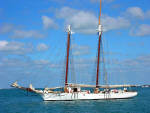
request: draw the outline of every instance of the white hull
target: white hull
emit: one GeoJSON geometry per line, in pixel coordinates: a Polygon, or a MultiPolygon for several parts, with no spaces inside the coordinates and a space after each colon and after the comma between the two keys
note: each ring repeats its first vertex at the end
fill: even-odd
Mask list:
{"type": "Polygon", "coordinates": [[[92,93],[89,94],[85,92],[78,92],[74,93],[55,93],[57,94],[53,93],[46,93],[42,94],[42,96],[43,100],[48,101],[59,101],[74,100],[96,100],[111,99],[122,99],[131,98],[137,95],[137,92],[122,92],[116,93],[112,92],[108,93],[103,94],[105,93],[100,93],[96,94],[92,93]]]}

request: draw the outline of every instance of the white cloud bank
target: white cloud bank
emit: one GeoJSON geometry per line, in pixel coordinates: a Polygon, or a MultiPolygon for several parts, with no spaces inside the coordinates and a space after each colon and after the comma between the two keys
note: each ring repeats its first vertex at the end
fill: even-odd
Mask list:
{"type": "Polygon", "coordinates": [[[102,24],[104,27],[104,31],[114,30],[119,29],[128,28],[130,25],[130,21],[126,19],[123,17],[116,17],[116,18],[105,15],[102,17],[102,24]]]}
{"type": "Polygon", "coordinates": [[[41,33],[39,32],[41,31],[35,30],[24,30],[20,29],[16,26],[12,24],[6,23],[1,25],[0,26],[0,34],[10,34],[11,36],[9,37],[14,38],[42,38],[45,36],[41,33]]]}
{"type": "Polygon", "coordinates": [[[146,24],[141,24],[137,26],[137,22],[138,24],[140,19],[141,22],[146,22],[147,19],[150,19],[150,10],[145,11],[145,12],[139,7],[129,7],[124,14],[126,19],[127,19],[131,21],[132,21],[133,27],[130,28],[130,35],[133,36],[137,36],[141,37],[146,36],[150,36],[150,31],[149,33],[150,25],[146,24]],[[136,25],[136,27],[134,26],[136,25]],[[135,25],[134,24],[135,22],[135,25]]]}
{"type": "Polygon", "coordinates": [[[45,51],[49,49],[49,48],[46,44],[42,43],[41,43],[37,45],[37,50],[40,51],[45,51]]]}
{"type": "MultiPolygon", "coordinates": [[[[92,34],[96,33],[96,31],[98,24],[98,18],[91,12],[79,10],[74,9],[67,7],[63,7],[63,8],[58,11],[57,10],[56,16],[59,18],[61,18],[65,20],[65,24],[69,24],[72,25],[72,26],[76,33],[77,32],[87,34],[92,34]]],[[[105,15],[102,18],[102,24],[104,28],[104,31],[114,30],[117,29],[121,29],[126,28],[130,26],[130,22],[124,18],[122,17],[112,17],[105,15]]]]}
{"type": "Polygon", "coordinates": [[[58,27],[58,26],[54,21],[54,20],[47,16],[42,16],[42,19],[43,25],[45,29],[52,28],[57,29],[58,27]]]}
{"type": "Polygon", "coordinates": [[[124,14],[125,15],[126,15],[128,19],[133,18],[134,20],[141,19],[150,19],[150,10],[145,11],[145,12],[139,7],[134,6],[136,7],[131,7],[127,8],[127,9],[124,14]]]}
{"type": "Polygon", "coordinates": [[[35,49],[31,43],[24,43],[15,41],[11,41],[1,40],[0,43],[0,54],[3,55],[7,54],[10,55],[23,55],[30,54],[36,51],[38,52],[42,51],[41,52],[45,51],[49,49],[49,46],[43,43],[41,43],[37,45],[36,45],[35,49]]]}
{"type": "Polygon", "coordinates": [[[14,30],[12,37],[13,38],[42,38],[45,36],[39,32],[40,31],[32,30],[14,30]]]}
{"type": "Polygon", "coordinates": [[[26,44],[19,42],[13,42],[15,41],[9,42],[5,40],[2,41],[0,41],[0,53],[3,54],[17,54],[21,55],[25,54],[30,53],[33,51],[33,48],[32,44],[28,44],[30,43],[26,44]]]}
{"type": "Polygon", "coordinates": [[[95,33],[95,31],[97,24],[98,21],[96,17],[93,13],[79,10],[74,9],[67,7],[63,7],[63,8],[56,12],[56,16],[59,18],[61,18],[65,20],[65,24],[71,24],[74,30],[77,32],[88,34],[91,33],[95,33]]]}
{"type": "Polygon", "coordinates": [[[132,29],[130,33],[131,36],[140,36],[138,37],[146,36],[150,36],[150,25],[143,24],[141,25],[137,28],[136,29],[132,29]]]}
{"type": "Polygon", "coordinates": [[[0,25],[0,34],[4,34],[9,32],[12,31],[14,26],[11,24],[5,23],[7,24],[0,25]]]}
{"type": "Polygon", "coordinates": [[[90,47],[87,45],[80,45],[74,44],[71,46],[72,52],[73,50],[73,55],[76,56],[78,56],[90,54],[90,47]]]}
{"type": "Polygon", "coordinates": [[[144,13],[141,8],[137,7],[130,7],[126,10],[125,14],[131,17],[136,18],[140,18],[140,19],[144,18],[144,13]]]}
{"type": "MultiPolygon", "coordinates": [[[[132,29],[131,25],[134,26],[134,23],[137,22],[139,21],[137,20],[141,20],[145,21],[145,20],[150,18],[150,10],[144,11],[139,7],[128,7],[125,12],[123,14],[125,15],[114,17],[107,15],[102,15],[102,19],[103,31],[117,30],[122,29],[129,29],[130,35],[135,36],[149,36],[150,34],[148,30],[149,29],[149,25],[143,24],[141,24],[138,28],[132,29]]],[[[95,34],[96,32],[97,27],[98,23],[98,18],[94,13],[87,11],[74,9],[69,7],[64,7],[62,8],[57,10],[56,15],[57,18],[64,19],[65,23],[65,25],[70,24],[75,32],[79,33],[88,34],[95,34]]]]}

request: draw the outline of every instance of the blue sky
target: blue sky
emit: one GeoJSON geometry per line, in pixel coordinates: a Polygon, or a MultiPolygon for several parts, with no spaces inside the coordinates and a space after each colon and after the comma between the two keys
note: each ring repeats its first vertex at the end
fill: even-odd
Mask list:
{"type": "MultiPolygon", "coordinates": [[[[99,0],[33,0],[27,1],[23,0],[1,0],[0,3],[0,79],[0,88],[8,88],[11,83],[17,80],[20,85],[27,86],[30,82],[36,87],[50,87],[64,85],[66,46],[67,33],[66,32],[66,27],[70,24],[75,34],[72,35],[71,45],[71,60],[69,76],[69,81],[74,82],[88,84],[95,84],[97,47],[97,41],[98,37],[96,32],[98,20],[99,4],[99,0]]],[[[150,71],[150,52],[149,54],[150,46],[149,47],[150,39],[150,10],[149,6],[150,2],[149,0],[136,0],[138,1],[130,0],[102,0],[102,15],[103,35],[104,53],[106,60],[106,64],[108,75],[108,82],[111,84],[150,84],[150,79],[149,75],[150,71]]],[[[100,83],[103,84],[103,74],[101,74],[100,83]]]]}

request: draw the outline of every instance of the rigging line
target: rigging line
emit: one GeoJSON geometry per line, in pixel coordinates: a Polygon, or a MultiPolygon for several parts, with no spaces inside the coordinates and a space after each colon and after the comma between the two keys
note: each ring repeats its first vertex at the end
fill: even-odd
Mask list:
{"type": "MultiPolygon", "coordinates": [[[[66,59],[65,54],[61,55],[63,54],[60,55],[59,53],[58,55],[59,51],[57,54],[58,58],[58,60],[56,64],[62,66],[59,68],[59,72],[61,75],[59,82],[60,85],[64,85],[65,77],[65,73],[66,69],[65,71],[66,67],[65,69],[66,64],[65,60],[66,61],[65,59],[64,61],[64,58],[66,59]],[[62,61],[62,56],[64,57],[63,60],[62,61]]],[[[59,49],[63,48],[59,46],[59,49]]]]}
{"type": "Polygon", "coordinates": [[[62,71],[60,74],[61,74],[60,81],[60,85],[63,86],[64,85],[65,77],[65,60],[63,58],[62,71]]]}
{"type": "MultiPolygon", "coordinates": [[[[110,72],[109,70],[109,75],[112,75],[112,71],[110,69],[113,67],[110,66],[112,59],[110,56],[110,54],[112,54],[109,49],[108,45],[109,45],[107,40],[103,40],[106,42],[106,46],[108,51],[107,50],[108,58],[108,66],[107,67],[109,68],[110,72]]],[[[120,73],[121,71],[122,65],[119,64],[119,68],[118,69],[120,73]]],[[[125,85],[124,77],[126,76],[123,76],[123,79],[122,81],[125,85]]],[[[109,76],[110,80],[111,78],[110,77],[112,76],[109,76]]],[[[105,39],[104,37],[103,39],[105,39]]],[[[114,77],[116,78],[116,76],[114,77]]],[[[112,65],[113,65],[113,64],[112,63],[112,65]]],[[[116,80],[117,79],[115,79],[115,80],[116,80]]],[[[117,84],[117,81],[116,82],[117,84]]]]}
{"type": "MultiPolygon", "coordinates": [[[[13,69],[13,70],[10,70],[10,73],[14,73],[15,72],[15,73],[17,72],[20,76],[19,76],[15,79],[15,81],[21,81],[25,79],[25,73],[21,70],[25,68],[25,66],[22,66],[22,65],[21,66],[19,65],[19,67],[17,67],[15,70],[13,69]]],[[[24,60],[25,59],[25,56],[24,55],[19,55],[19,57],[18,60],[21,60],[22,61],[21,64],[24,63],[26,64],[27,61],[26,61],[28,59],[24,60]],[[23,57],[23,58],[22,57],[23,57]],[[23,60],[22,59],[23,59],[23,60]]],[[[6,56],[7,58],[8,56],[6,56]]],[[[2,63],[4,63],[3,61],[2,63]]],[[[14,81],[13,81],[14,82],[14,81]]]]}
{"type": "Polygon", "coordinates": [[[103,63],[103,71],[104,79],[104,83],[106,86],[108,82],[107,79],[107,75],[106,62],[105,57],[106,59],[104,49],[105,48],[104,45],[104,37],[102,41],[103,43],[102,42],[102,47],[103,59],[102,57],[103,63]]]}
{"type": "Polygon", "coordinates": [[[101,41],[102,49],[102,54],[103,66],[103,70],[104,80],[104,84],[107,85],[108,85],[107,77],[107,73],[105,61],[105,56],[104,49],[104,45],[101,41]]]}
{"type": "Polygon", "coordinates": [[[60,58],[62,58],[62,54],[60,54],[60,50],[62,48],[61,44],[60,44],[61,42],[59,42],[59,44],[56,47],[55,46],[53,50],[55,50],[55,53],[53,55],[55,56],[55,58],[57,58],[58,61],[60,58]],[[57,57],[56,57],[57,56],[57,57]]]}
{"type": "MultiPolygon", "coordinates": [[[[37,58],[42,58],[42,59],[45,59],[47,57],[47,58],[49,58],[49,61],[51,61],[52,58],[55,55],[50,52],[48,52],[48,54],[46,55],[46,57],[41,54],[41,52],[36,55],[37,58]],[[42,56],[41,55],[42,55],[42,56]],[[47,56],[48,56],[48,57],[47,56]],[[45,58],[44,57],[45,57],[45,58]]],[[[45,86],[48,86],[48,82],[44,82],[45,80],[40,78],[42,78],[42,74],[41,77],[40,76],[36,76],[34,80],[37,81],[40,79],[41,82],[43,83],[47,83],[47,84],[45,84],[45,86]]],[[[32,77],[34,77],[35,75],[38,75],[41,72],[41,69],[40,70],[34,70],[34,69],[31,69],[32,71],[31,72],[32,73],[32,77]]],[[[49,67],[48,66],[47,67],[42,67],[42,70],[43,68],[47,70],[49,70],[49,67]]],[[[51,49],[55,48],[55,46],[52,46],[51,49]]],[[[50,65],[51,65],[51,62],[50,65]]],[[[45,66],[45,65],[42,65],[45,66]]],[[[32,68],[32,66],[31,67],[32,68]]],[[[48,50],[49,51],[49,50],[48,50]]],[[[52,72],[51,73],[52,73],[52,72]]],[[[50,78],[50,77],[49,77],[50,78]]],[[[48,80],[48,79],[47,80],[48,80]]]]}
{"type": "MultiPolygon", "coordinates": [[[[59,72],[61,75],[59,82],[60,85],[64,85],[64,82],[65,78],[64,80],[65,76],[65,64],[64,57],[62,60],[62,56],[65,57],[65,54],[61,55],[63,54],[59,54],[59,50],[56,54],[58,56],[57,59],[56,65],[59,65],[60,66],[59,71],[59,72]],[[63,63],[63,61],[64,61],[64,62],[63,63]]],[[[62,47],[60,45],[58,49],[60,50],[62,47]]]]}
{"type": "MultiPolygon", "coordinates": [[[[61,57],[62,54],[60,55],[59,53],[60,53],[60,49],[62,48],[62,46],[64,44],[64,41],[62,40],[61,39],[59,40],[59,44],[55,44],[53,43],[53,46],[49,49],[52,50],[52,51],[51,51],[48,54],[49,57],[48,57],[50,61],[53,61],[54,60],[54,58],[56,58],[59,59],[61,57]],[[63,43],[62,42],[63,41],[63,43]],[[55,50],[53,51],[53,50],[55,50]],[[57,57],[56,56],[57,56],[57,57]]],[[[55,41],[56,41],[56,40],[55,41]]],[[[57,41],[58,42],[58,41],[57,41]]]]}
{"type": "MultiPolygon", "coordinates": [[[[75,70],[74,63],[73,50],[71,45],[70,52],[70,56],[72,57],[70,57],[71,71],[72,76],[71,77],[71,81],[74,83],[76,83],[76,77],[75,70]]],[[[71,44],[73,40],[73,36],[71,39],[70,45],[71,44]]]]}
{"type": "MultiPolygon", "coordinates": [[[[55,45],[50,48],[50,49],[55,51],[51,52],[51,51],[46,55],[50,56],[48,57],[50,61],[54,61],[54,62],[50,62],[50,66],[52,63],[55,65],[58,65],[58,61],[59,63],[61,58],[62,58],[62,53],[60,56],[59,52],[62,47],[62,41],[64,40],[59,40],[59,44],[55,45]],[[58,58],[57,59],[57,60],[54,59],[58,58]]],[[[58,74],[64,75],[62,73],[64,72],[60,71],[64,69],[56,67],[58,71],[56,71],[60,73],[58,74]]],[[[54,74],[52,71],[50,72],[54,74]]],[[[50,76],[49,79],[51,78],[50,76]]],[[[61,77],[60,80],[61,82],[61,77]]],[[[61,84],[60,81],[59,83],[61,84]]],[[[47,85],[48,87],[48,82],[47,85]]],[[[59,64],[61,64],[60,62],[59,64]]],[[[63,41],[63,43],[64,43],[64,42],[63,41]]],[[[51,70],[51,69],[50,68],[50,70],[51,70]]]]}
{"type": "MultiPolygon", "coordinates": [[[[108,43],[108,39],[107,41],[104,37],[103,40],[103,42],[107,43],[105,44],[106,46],[106,52],[105,52],[107,55],[107,60],[106,65],[107,63],[107,69],[109,69],[110,71],[108,72],[107,70],[107,77],[110,79],[111,79],[110,76],[108,75],[112,75],[112,74],[111,70],[110,70],[111,68],[110,64],[111,64],[110,51],[108,46],[109,44],[108,43]],[[109,77],[108,77],[108,76],[109,76],[109,77]]],[[[108,83],[108,80],[107,81],[108,83]]]]}
{"type": "MultiPolygon", "coordinates": [[[[91,82],[94,83],[95,82],[96,74],[96,70],[97,66],[96,63],[97,65],[97,60],[95,59],[94,59],[93,64],[92,68],[93,66],[93,71],[91,73],[95,76],[91,76],[92,78],[91,77],[91,82]]],[[[95,57],[96,57],[96,56],[95,55],[95,57]]]]}

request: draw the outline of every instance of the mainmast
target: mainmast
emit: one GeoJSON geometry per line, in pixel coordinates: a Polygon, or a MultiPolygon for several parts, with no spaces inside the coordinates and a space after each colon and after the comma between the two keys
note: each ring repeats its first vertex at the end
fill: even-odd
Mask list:
{"type": "Polygon", "coordinates": [[[70,46],[70,42],[71,30],[71,26],[69,25],[67,29],[68,34],[67,41],[67,53],[66,66],[66,73],[65,82],[65,86],[69,85],[68,84],[68,76],[69,62],[69,58],[70,46]]]}
{"type": "Polygon", "coordinates": [[[98,29],[97,29],[99,37],[98,42],[98,50],[97,63],[97,68],[96,81],[96,88],[98,88],[99,84],[99,72],[100,64],[99,66],[100,62],[100,55],[101,41],[102,31],[101,18],[101,0],[100,1],[100,7],[99,20],[98,29]]]}

